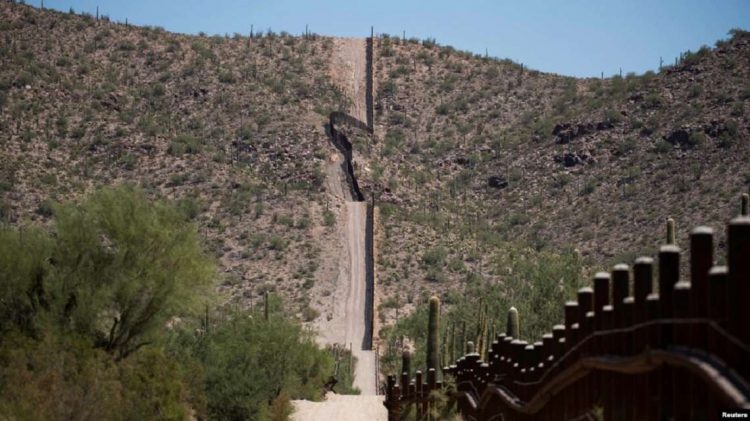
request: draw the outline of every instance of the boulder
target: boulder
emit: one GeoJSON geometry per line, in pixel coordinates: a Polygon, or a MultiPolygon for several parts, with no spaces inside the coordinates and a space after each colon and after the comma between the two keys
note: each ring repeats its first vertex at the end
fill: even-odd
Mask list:
{"type": "Polygon", "coordinates": [[[685,129],[678,129],[663,137],[668,142],[673,145],[677,145],[681,146],[686,145],[689,143],[690,132],[685,129]]]}
{"type": "Polygon", "coordinates": [[[504,177],[495,175],[494,176],[490,176],[488,179],[488,186],[497,189],[503,189],[507,187],[508,186],[508,182],[504,177]]]}
{"type": "Polygon", "coordinates": [[[591,158],[590,155],[583,153],[581,154],[577,153],[569,152],[562,155],[556,155],[553,160],[558,163],[562,163],[566,167],[572,167],[578,165],[582,165],[591,158]]]}
{"type": "Polygon", "coordinates": [[[717,121],[711,121],[711,123],[704,126],[703,130],[705,134],[711,137],[718,137],[730,131],[725,124],[717,121]]]}

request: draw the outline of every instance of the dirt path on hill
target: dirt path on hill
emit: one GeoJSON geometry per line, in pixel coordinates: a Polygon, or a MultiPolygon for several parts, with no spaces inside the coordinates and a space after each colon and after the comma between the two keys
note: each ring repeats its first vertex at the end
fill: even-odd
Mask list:
{"type": "Polygon", "coordinates": [[[292,419],[296,421],[387,421],[387,413],[383,404],[383,396],[365,396],[328,394],[324,402],[295,401],[297,411],[293,414],[292,419]]]}
{"type": "Polygon", "coordinates": [[[375,371],[375,356],[373,351],[362,348],[365,337],[365,290],[366,286],[365,271],[365,231],[366,203],[346,201],[342,207],[339,222],[341,224],[339,236],[345,247],[339,259],[339,271],[334,294],[334,309],[331,315],[320,318],[316,324],[320,341],[326,344],[343,344],[347,347],[351,345],[354,355],[357,359],[355,370],[354,386],[359,388],[363,395],[375,395],[377,391],[375,371]]]}
{"type": "MultiPolygon", "coordinates": [[[[347,176],[343,167],[344,156],[338,153],[331,156],[326,164],[326,187],[329,197],[338,211],[336,227],[341,246],[337,255],[339,270],[332,295],[333,307],[330,313],[322,315],[315,323],[319,336],[319,341],[325,344],[342,344],[348,347],[350,343],[357,361],[354,376],[354,386],[360,389],[361,396],[348,396],[329,394],[324,402],[294,401],[295,409],[293,419],[302,421],[357,420],[379,421],[387,419],[387,413],[383,404],[382,396],[377,396],[376,355],[372,350],[364,349],[366,326],[365,310],[366,302],[366,247],[365,243],[367,206],[365,202],[352,201],[351,190],[347,184],[347,176]]],[[[366,121],[366,107],[365,100],[366,78],[365,39],[335,39],[331,76],[352,101],[350,115],[362,121],[366,121]]]]}
{"type": "Polygon", "coordinates": [[[333,80],[337,81],[339,86],[353,103],[349,111],[350,115],[363,122],[367,122],[366,95],[366,59],[365,55],[366,41],[362,38],[336,38],[334,41],[334,52],[333,57],[334,61],[330,67],[333,80]]]}
{"type": "MultiPolygon", "coordinates": [[[[353,201],[342,164],[344,157],[339,154],[338,159],[333,155],[329,161],[326,185],[334,200],[343,201],[337,221],[341,243],[345,248],[346,256],[339,257],[339,272],[333,299],[335,304],[332,313],[318,322],[318,329],[322,340],[326,343],[337,343],[352,347],[354,355],[358,361],[355,371],[354,385],[360,389],[363,395],[373,395],[377,393],[375,369],[375,354],[369,349],[363,349],[365,338],[366,272],[365,259],[366,203],[353,201]]],[[[351,115],[363,121],[366,117],[365,92],[366,76],[365,39],[334,39],[333,61],[330,66],[332,77],[352,101],[351,115]]]]}

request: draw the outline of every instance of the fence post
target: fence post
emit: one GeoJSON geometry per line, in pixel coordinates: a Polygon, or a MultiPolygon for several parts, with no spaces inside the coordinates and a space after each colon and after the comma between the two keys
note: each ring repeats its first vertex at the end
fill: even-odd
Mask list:
{"type": "MultiPolygon", "coordinates": [[[[672,412],[675,419],[692,419],[690,409],[691,405],[686,405],[683,397],[690,396],[692,379],[684,370],[672,370],[672,376],[671,380],[673,384],[671,400],[673,405],[672,412]]],[[[673,316],[678,322],[682,319],[686,319],[690,317],[692,312],[690,306],[691,284],[685,281],[681,281],[674,285],[673,296],[673,316]]],[[[674,341],[675,345],[692,346],[693,344],[690,337],[691,333],[691,326],[680,323],[675,326],[674,333],[674,341]]]]}
{"type": "MultiPolygon", "coordinates": [[[[667,319],[672,317],[673,311],[673,290],[674,286],[679,280],[680,250],[677,246],[670,244],[661,247],[659,251],[659,295],[661,302],[661,309],[660,316],[667,319]]],[[[666,332],[668,337],[671,332],[666,332]]],[[[667,341],[672,338],[667,337],[667,341]]]]}
{"type": "Polygon", "coordinates": [[[401,372],[407,374],[407,377],[409,377],[411,373],[411,353],[408,349],[404,349],[402,353],[402,365],[401,372]]]}
{"type": "Polygon", "coordinates": [[[575,344],[575,333],[572,328],[577,324],[578,303],[574,301],[568,301],[565,305],[564,311],[565,323],[565,346],[566,350],[571,349],[575,344]]]}
{"type": "MultiPolygon", "coordinates": [[[[708,317],[714,322],[725,328],[727,325],[728,307],[727,309],[728,297],[728,271],[726,266],[715,266],[710,269],[708,279],[709,300],[708,317]]],[[[730,366],[735,362],[732,355],[727,355],[726,350],[722,349],[721,340],[721,334],[711,328],[708,332],[706,351],[710,354],[722,356],[730,366]]]]}
{"type": "Polygon", "coordinates": [[[423,421],[424,410],[423,401],[424,397],[423,390],[423,378],[421,370],[417,370],[415,376],[415,380],[416,388],[415,393],[416,419],[419,421],[423,421]]]}
{"type": "MultiPolygon", "coordinates": [[[[623,304],[623,300],[629,295],[629,266],[626,264],[618,264],[614,266],[612,273],[612,303],[611,303],[616,314],[620,312],[623,304]]],[[[616,315],[616,326],[620,327],[624,326],[619,315],[616,315]]]]}
{"type": "Polygon", "coordinates": [[[710,269],[713,265],[713,228],[702,226],[692,230],[690,237],[690,277],[692,305],[693,314],[698,317],[705,317],[708,312],[708,274],[710,269]]]}
{"type": "Polygon", "coordinates": [[[387,379],[386,392],[386,399],[384,405],[386,406],[388,413],[388,421],[401,421],[401,408],[399,386],[395,383],[395,379],[393,375],[389,375],[387,379]]]}
{"type": "MultiPolygon", "coordinates": [[[[727,237],[728,247],[729,306],[730,312],[728,316],[731,324],[730,329],[737,334],[744,343],[750,343],[750,305],[747,301],[750,296],[750,216],[739,216],[731,221],[728,227],[728,233],[727,237]]],[[[747,360],[740,369],[747,376],[750,372],[750,368],[747,360]]]]}

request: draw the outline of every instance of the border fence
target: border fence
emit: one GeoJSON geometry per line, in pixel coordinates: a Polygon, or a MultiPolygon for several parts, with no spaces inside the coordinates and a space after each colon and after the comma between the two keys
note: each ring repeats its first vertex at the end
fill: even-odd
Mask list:
{"type": "Polygon", "coordinates": [[[397,420],[414,411],[418,420],[432,420],[438,403],[435,391],[442,391],[466,420],[587,419],[623,420],[692,419],[716,419],[722,411],[750,410],[750,217],[748,213],[748,197],[745,193],[742,198],[741,214],[727,225],[726,257],[727,267],[714,264],[714,231],[707,227],[696,227],[689,236],[689,276],[680,277],[681,250],[674,242],[674,226],[670,219],[666,245],[660,247],[657,258],[640,257],[632,265],[618,264],[609,272],[596,273],[591,287],[579,289],[576,300],[565,303],[564,323],[553,327],[539,342],[529,343],[513,336],[513,328],[495,337],[483,361],[471,343],[467,343],[467,353],[453,364],[441,369],[445,382],[438,379],[439,367],[427,367],[426,376],[419,370],[413,380],[405,374],[387,377],[385,405],[391,420],[397,420]]]}

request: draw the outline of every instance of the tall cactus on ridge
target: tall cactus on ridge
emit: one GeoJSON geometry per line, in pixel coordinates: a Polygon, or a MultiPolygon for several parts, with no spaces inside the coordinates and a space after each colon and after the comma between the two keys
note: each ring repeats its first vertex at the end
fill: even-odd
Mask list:
{"type": "Polygon", "coordinates": [[[675,233],[675,222],[673,218],[669,217],[667,220],[667,244],[672,245],[676,244],[675,233]]]}
{"type": "Polygon", "coordinates": [[[515,307],[511,307],[508,312],[507,319],[506,336],[512,337],[514,339],[519,339],[520,337],[519,317],[517,309],[515,307]]]}
{"type": "Polygon", "coordinates": [[[434,296],[429,299],[429,317],[428,326],[427,349],[426,357],[428,371],[431,367],[437,371],[439,368],[439,322],[440,302],[437,297],[434,296]]]}

